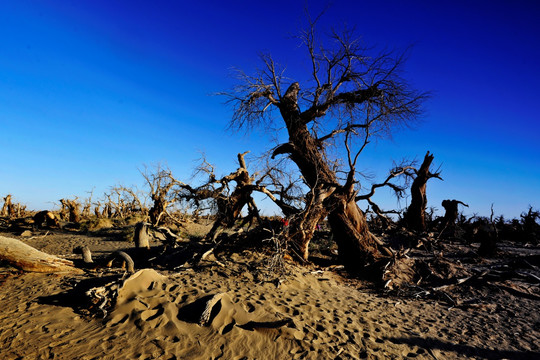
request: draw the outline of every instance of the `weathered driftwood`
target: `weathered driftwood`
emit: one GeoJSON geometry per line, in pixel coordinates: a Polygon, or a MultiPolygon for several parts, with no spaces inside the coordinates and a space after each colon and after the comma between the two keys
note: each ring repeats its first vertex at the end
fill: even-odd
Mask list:
{"type": "Polygon", "coordinates": [[[112,254],[107,257],[106,261],[107,263],[106,267],[111,267],[113,263],[114,260],[119,260],[122,264],[121,268],[125,269],[129,273],[134,273],[134,262],[130,256],[126,253],[122,251],[114,251],[112,254]]]}
{"type": "Polygon", "coordinates": [[[484,277],[485,276],[491,272],[488,268],[487,270],[486,270],[482,272],[465,278],[459,279],[454,283],[441,286],[433,288],[433,291],[439,291],[444,290],[451,287],[464,284],[473,280],[479,279],[484,277]]]}
{"type": "Polygon", "coordinates": [[[175,248],[179,239],[178,235],[173,233],[169,228],[165,227],[159,227],[155,229],[155,232],[161,234],[164,239],[159,239],[164,243],[165,247],[170,248],[175,248]]]}
{"type": "Polygon", "coordinates": [[[92,255],[90,250],[88,246],[80,246],[74,249],[74,251],[75,253],[82,254],[84,263],[86,264],[90,264],[93,263],[92,255]]]}
{"type": "Polygon", "coordinates": [[[223,297],[225,293],[218,293],[210,298],[206,303],[205,309],[204,310],[199,320],[199,325],[203,326],[207,326],[210,322],[211,318],[211,314],[214,307],[223,297]]]}
{"type": "Polygon", "coordinates": [[[6,261],[10,264],[24,271],[48,273],[59,272],[81,272],[83,271],[73,266],[73,262],[42,252],[16,239],[0,236],[0,260],[6,261]]]}

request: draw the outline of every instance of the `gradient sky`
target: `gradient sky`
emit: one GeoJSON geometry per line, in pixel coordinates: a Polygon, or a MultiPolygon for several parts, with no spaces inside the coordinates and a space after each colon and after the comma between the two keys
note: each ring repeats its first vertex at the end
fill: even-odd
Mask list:
{"type": "MultiPolygon", "coordinates": [[[[222,97],[211,95],[231,88],[236,82],[230,71],[233,66],[252,74],[260,64],[257,54],[268,51],[276,61],[287,66],[287,75],[301,82],[309,75],[302,70],[304,52],[295,36],[305,26],[304,1],[112,1],[16,1],[0,1],[0,195],[11,193],[16,200],[35,210],[55,207],[53,203],[62,197],[85,196],[91,189],[99,197],[113,185],[143,185],[139,170],[145,164],[166,163],[180,180],[189,180],[201,151],[223,174],[235,169],[236,154],[250,149],[255,156],[273,145],[264,133],[236,134],[225,130],[232,113],[222,97]]],[[[321,30],[353,25],[367,43],[393,49],[404,49],[413,44],[405,75],[419,89],[433,92],[433,96],[426,104],[427,115],[416,125],[370,145],[360,158],[360,167],[382,180],[394,160],[405,158],[421,160],[428,149],[435,154],[434,166],[441,165],[443,181],[432,179],[428,184],[428,206],[440,207],[442,199],[459,199],[471,205],[466,214],[489,215],[492,202],[496,213],[515,218],[530,205],[540,207],[540,1],[458,1],[334,1],[322,19],[321,30]]],[[[396,208],[396,200],[383,191],[374,198],[384,209],[396,208]]],[[[308,1],[310,12],[319,13],[329,1],[308,1]]]]}

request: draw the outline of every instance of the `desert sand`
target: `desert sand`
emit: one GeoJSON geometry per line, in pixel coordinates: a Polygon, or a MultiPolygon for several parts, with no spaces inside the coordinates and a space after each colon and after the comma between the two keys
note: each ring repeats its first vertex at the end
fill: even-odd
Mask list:
{"type": "MultiPolygon", "coordinates": [[[[352,278],[331,261],[300,265],[288,260],[282,272],[269,268],[265,249],[249,247],[224,248],[195,267],[177,256],[178,262],[174,267],[136,266],[135,274],[127,274],[120,267],[88,269],[83,274],[61,273],[50,274],[26,273],[2,263],[0,270],[0,359],[405,359],[540,359],[540,302],[538,298],[538,284],[524,284],[515,291],[504,280],[487,282],[482,286],[467,284],[456,286],[448,299],[429,295],[425,288],[410,287],[405,291],[384,291],[372,283],[352,278]],[[90,303],[85,291],[108,284],[108,296],[117,296],[112,304],[90,303]]],[[[25,238],[9,231],[0,234],[19,239],[41,251],[76,261],[81,258],[72,249],[82,245],[88,245],[97,260],[115,250],[133,249],[125,230],[85,232],[55,230],[34,232],[25,238]]],[[[157,251],[162,245],[157,241],[151,245],[157,251]]]]}

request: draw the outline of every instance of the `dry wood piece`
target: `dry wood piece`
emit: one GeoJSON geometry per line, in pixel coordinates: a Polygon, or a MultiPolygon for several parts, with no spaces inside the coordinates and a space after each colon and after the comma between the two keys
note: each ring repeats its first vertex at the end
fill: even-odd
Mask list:
{"type": "Polygon", "coordinates": [[[179,237],[178,235],[173,233],[169,228],[165,227],[159,227],[155,229],[154,228],[154,232],[164,237],[164,239],[159,238],[164,242],[165,248],[175,248],[179,237]]]}
{"type": "Polygon", "coordinates": [[[61,272],[80,272],[83,271],[75,267],[71,261],[59,258],[55,256],[44,253],[16,239],[0,236],[0,260],[5,260],[10,264],[25,271],[46,273],[61,272]]]}
{"type": "Polygon", "coordinates": [[[511,283],[501,284],[488,283],[489,285],[500,288],[500,289],[504,290],[513,295],[530,299],[538,301],[540,300],[540,296],[537,295],[532,293],[526,292],[520,287],[511,283]]]}
{"type": "Polygon", "coordinates": [[[127,269],[125,270],[129,273],[134,273],[134,262],[130,256],[126,253],[122,251],[116,251],[109,255],[109,256],[106,261],[107,263],[106,267],[111,267],[113,263],[114,260],[118,260],[121,261],[122,265],[122,269],[127,269]]]}
{"type": "Polygon", "coordinates": [[[288,318],[280,320],[263,322],[251,321],[245,324],[240,325],[236,325],[245,330],[253,331],[255,329],[259,328],[268,329],[272,329],[287,325],[290,326],[294,326],[294,323],[292,319],[288,318]]]}
{"type": "Polygon", "coordinates": [[[202,326],[206,326],[209,324],[212,311],[215,305],[221,300],[225,293],[220,293],[211,297],[207,302],[204,310],[199,320],[199,324],[202,326]]]}
{"type": "Polygon", "coordinates": [[[84,263],[87,264],[93,263],[92,256],[91,252],[88,246],[80,246],[74,249],[74,251],[75,253],[82,254],[84,263]]]}
{"type": "Polygon", "coordinates": [[[80,212],[80,203],[78,202],[78,198],[77,196],[74,200],[66,199],[60,199],[61,207],[60,211],[63,217],[69,221],[75,223],[79,223],[81,219],[80,212]]]}
{"type": "Polygon", "coordinates": [[[50,211],[46,210],[42,211],[41,211],[34,215],[33,219],[34,221],[34,227],[37,229],[41,228],[45,222],[47,227],[60,227],[59,221],[58,220],[55,215],[55,214],[50,211]]]}
{"type": "Polygon", "coordinates": [[[458,279],[456,283],[449,284],[433,288],[434,291],[439,291],[455,286],[464,284],[473,280],[482,278],[491,272],[490,271],[489,269],[482,272],[465,278],[459,279],[458,279]]]}

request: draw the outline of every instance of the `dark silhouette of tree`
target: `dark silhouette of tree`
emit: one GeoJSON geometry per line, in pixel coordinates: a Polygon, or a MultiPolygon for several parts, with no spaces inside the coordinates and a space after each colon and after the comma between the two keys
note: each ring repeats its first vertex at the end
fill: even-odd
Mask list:
{"type": "Polygon", "coordinates": [[[422,232],[426,231],[425,215],[425,211],[427,204],[426,186],[429,179],[434,178],[442,179],[438,170],[434,173],[430,172],[430,166],[435,156],[428,151],[425,156],[423,161],[419,169],[414,171],[416,176],[411,186],[411,202],[404,216],[405,222],[410,229],[422,232]]]}
{"type": "Polygon", "coordinates": [[[452,200],[446,199],[448,200],[443,200],[441,204],[445,210],[445,214],[442,221],[442,227],[440,233],[441,234],[448,229],[454,233],[456,221],[457,221],[459,212],[458,207],[460,204],[468,208],[468,205],[461,201],[457,200],[452,200]]]}
{"type": "Polygon", "coordinates": [[[357,204],[358,183],[357,179],[357,161],[361,152],[373,137],[387,134],[392,130],[417,118],[427,94],[414,89],[401,75],[406,53],[385,52],[375,53],[373,49],[363,46],[351,31],[333,32],[321,42],[315,30],[316,21],[310,21],[310,25],[300,36],[309,66],[298,79],[304,80],[308,74],[309,80],[302,84],[285,76],[285,70],[278,65],[270,55],[262,55],[262,68],[252,76],[239,71],[239,85],[225,93],[233,107],[233,117],[230,125],[234,129],[250,129],[257,126],[269,129],[278,121],[280,128],[286,129],[288,139],[273,149],[272,158],[285,155],[296,165],[308,190],[304,198],[304,205],[289,221],[289,238],[304,259],[308,258],[308,246],[318,223],[327,217],[339,249],[341,260],[350,270],[359,270],[383,257],[380,241],[370,233],[364,214],[357,204]],[[341,156],[331,156],[336,152],[327,151],[329,146],[342,145],[341,156]]]}

